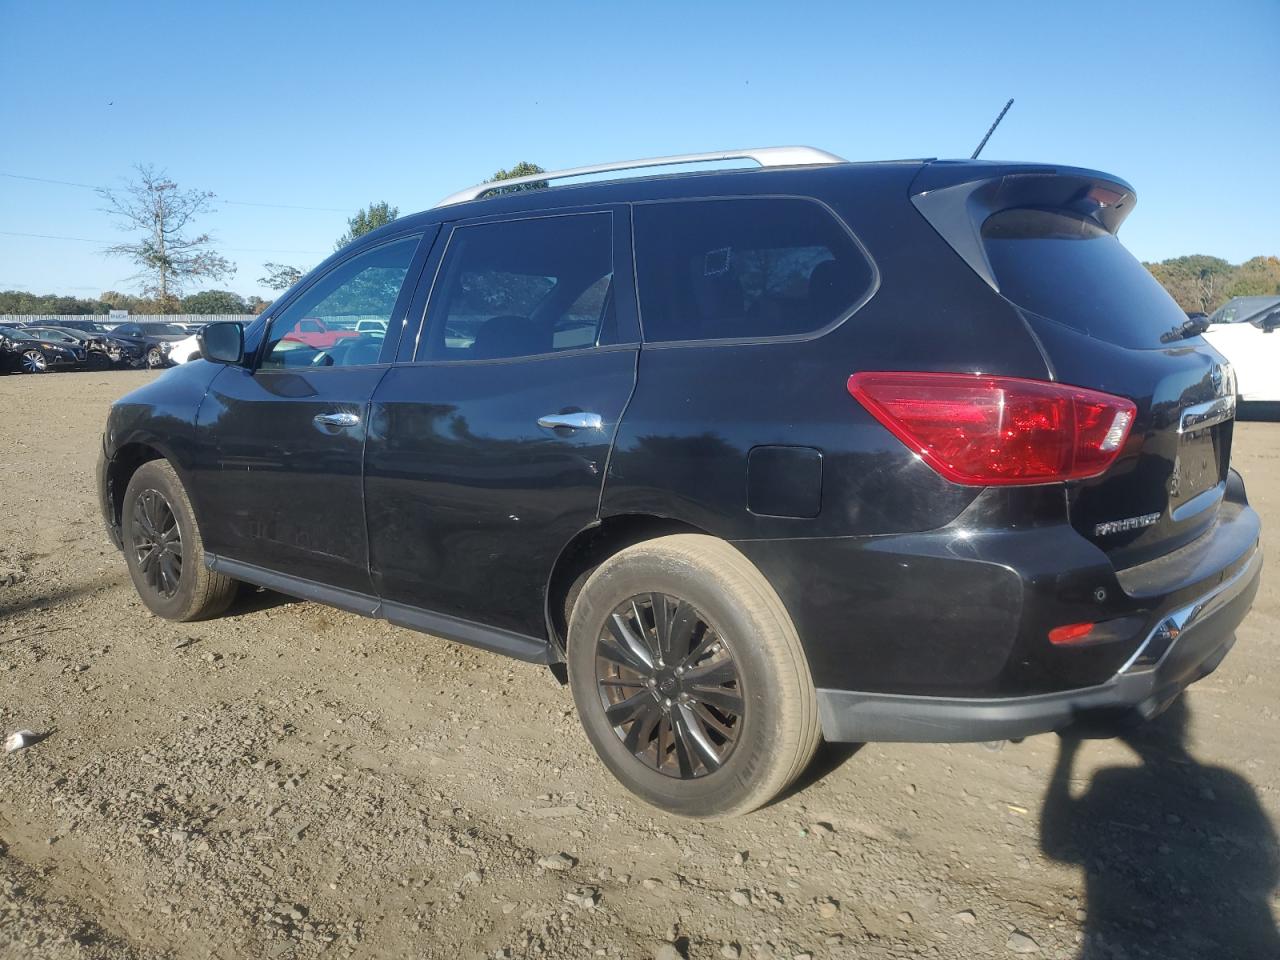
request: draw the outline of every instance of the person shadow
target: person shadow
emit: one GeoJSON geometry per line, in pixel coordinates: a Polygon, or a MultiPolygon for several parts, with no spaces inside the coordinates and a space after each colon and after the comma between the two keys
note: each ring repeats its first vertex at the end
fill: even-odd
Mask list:
{"type": "Polygon", "coordinates": [[[1276,833],[1248,780],[1229,769],[1201,764],[1187,750],[1190,712],[1183,695],[1160,717],[1119,737],[1137,753],[1142,765],[1109,767],[1096,772],[1081,795],[1072,796],[1072,769],[1084,741],[1078,736],[1061,736],[1057,761],[1046,793],[1041,821],[1041,847],[1047,857],[1084,868],[1086,890],[1081,960],[1125,960],[1150,956],[1166,960],[1277,960],[1280,956],[1280,937],[1270,905],[1280,874],[1276,833]]]}

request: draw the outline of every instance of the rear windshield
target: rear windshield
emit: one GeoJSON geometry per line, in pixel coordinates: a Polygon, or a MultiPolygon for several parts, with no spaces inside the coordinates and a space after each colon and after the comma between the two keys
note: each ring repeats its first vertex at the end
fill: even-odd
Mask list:
{"type": "Polygon", "coordinates": [[[1160,347],[1161,335],[1182,325],[1187,317],[1155,279],[1109,232],[1092,222],[1064,212],[1034,209],[1011,209],[992,215],[982,226],[984,245],[1002,295],[1021,307],[1096,338],[1131,348],[1160,347]]]}

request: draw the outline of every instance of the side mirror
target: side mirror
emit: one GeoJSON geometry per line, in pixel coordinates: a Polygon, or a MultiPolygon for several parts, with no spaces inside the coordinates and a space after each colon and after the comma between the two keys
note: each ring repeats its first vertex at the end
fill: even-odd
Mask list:
{"type": "Polygon", "coordinates": [[[239,322],[219,321],[207,324],[196,334],[201,357],[212,362],[234,365],[242,363],[244,350],[244,330],[239,322]]]}

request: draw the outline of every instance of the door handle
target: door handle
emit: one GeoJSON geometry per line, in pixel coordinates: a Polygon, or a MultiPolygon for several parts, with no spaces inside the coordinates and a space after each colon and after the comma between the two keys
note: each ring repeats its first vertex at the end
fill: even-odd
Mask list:
{"type": "Polygon", "coordinates": [[[563,414],[547,415],[539,418],[537,422],[540,427],[552,429],[554,428],[585,429],[600,430],[603,425],[603,418],[598,413],[577,412],[563,414]]]}
{"type": "Polygon", "coordinates": [[[361,420],[360,415],[350,412],[337,412],[317,415],[313,418],[315,423],[324,426],[349,427],[358,425],[361,420]]]}

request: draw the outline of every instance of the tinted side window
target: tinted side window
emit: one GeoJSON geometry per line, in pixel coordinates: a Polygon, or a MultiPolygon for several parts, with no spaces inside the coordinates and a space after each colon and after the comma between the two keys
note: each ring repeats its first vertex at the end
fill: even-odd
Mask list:
{"type": "Polygon", "coordinates": [[[515,220],[459,227],[451,236],[427,314],[427,338],[416,359],[471,360],[519,357],[594,346],[608,337],[614,325],[612,288],[613,274],[612,216],[609,212],[515,220]]]}
{"type": "Polygon", "coordinates": [[[842,318],[866,295],[874,280],[871,266],[848,232],[820,205],[797,197],[684,201],[636,204],[634,215],[638,289],[645,340],[651,342],[753,338],[801,335],[818,331],[842,318]]]}
{"type": "Polygon", "coordinates": [[[386,328],[357,330],[360,321],[371,319],[389,322],[420,238],[414,236],[381,245],[339,264],[313,284],[282,313],[273,319],[266,351],[261,364],[262,368],[351,366],[378,363],[386,328]]]}

